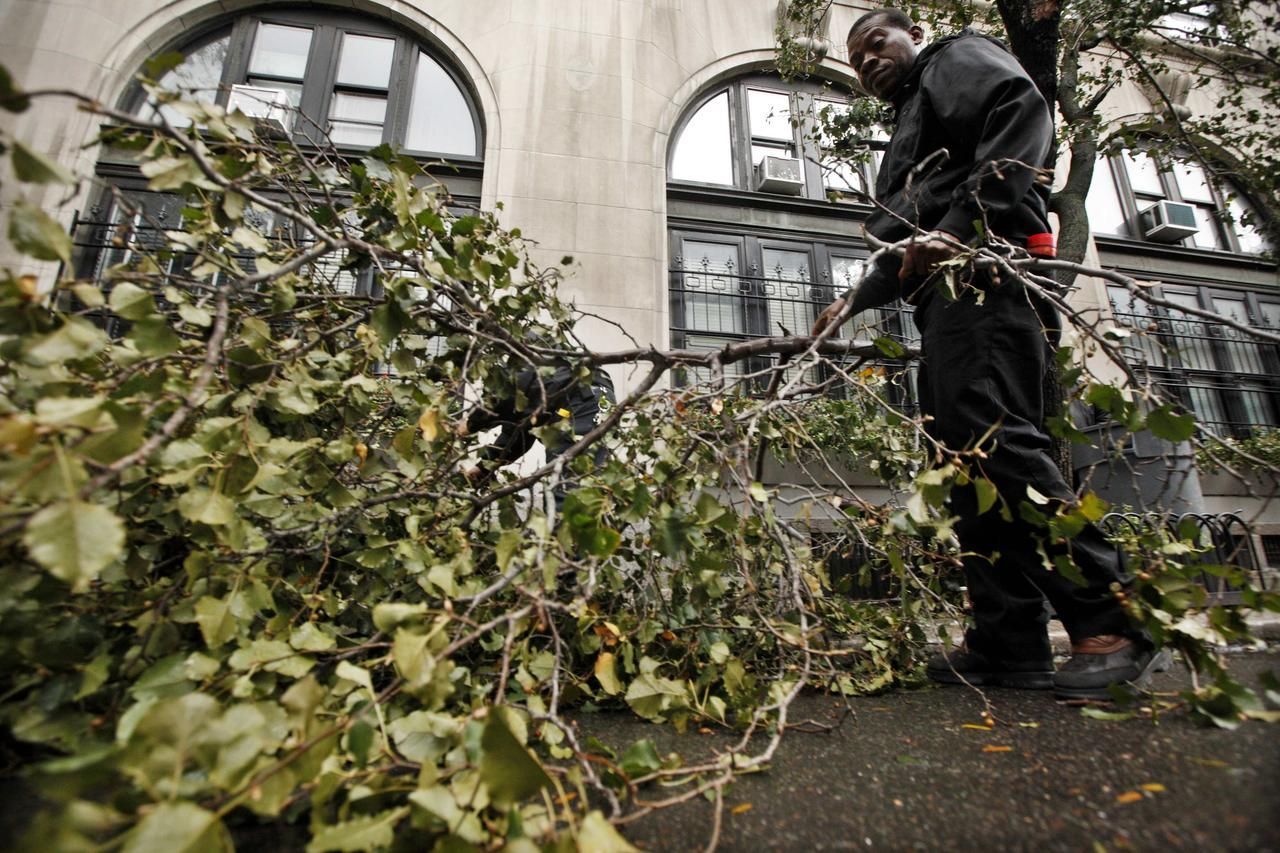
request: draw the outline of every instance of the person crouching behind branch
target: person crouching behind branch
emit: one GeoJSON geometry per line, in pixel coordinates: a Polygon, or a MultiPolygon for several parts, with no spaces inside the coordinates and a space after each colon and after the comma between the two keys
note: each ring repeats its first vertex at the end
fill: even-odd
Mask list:
{"type": "Polygon", "coordinates": [[[897,121],[876,182],[877,209],[866,221],[866,231],[888,244],[911,239],[901,257],[883,251],[860,283],[822,312],[812,330],[816,336],[838,319],[901,298],[915,305],[914,319],[923,337],[918,396],[929,434],[949,450],[968,449],[991,434],[974,466],[994,484],[1011,514],[1003,519],[998,506],[980,515],[973,487],[954,487],[951,499],[973,614],[963,647],[931,658],[926,671],[936,681],[1052,690],[1063,698],[1110,698],[1110,686],[1144,681],[1155,666],[1156,654],[1146,637],[1134,627],[1114,593],[1123,584],[1119,557],[1100,531],[1091,525],[1067,543],[1043,543],[1050,557],[1071,556],[1083,577],[1082,585],[1045,566],[1039,549],[1045,530],[1024,520],[1019,510],[1030,489],[1050,498],[1049,512],[1074,500],[1074,494],[1051,458],[1041,388],[1060,324],[1054,308],[1016,281],[995,279],[970,267],[960,273],[965,285],[944,295],[937,266],[993,235],[1036,254],[1051,254],[1054,246],[1046,212],[1047,190],[1039,179],[1054,139],[1050,109],[1016,59],[997,41],[968,30],[923,46],[923,30],[900,10],[887,8],[859,17],[848,34],[849,60],[866,91],[896,107],[897,121]],[[1046,596],[1071,636],[1073,656],[1055,673],[1047,633],[1046,596]]]}
{"type": "MultiPolygon", "coordinates": [[[[483,484],[492,478],[498,468],[519,460],[534,446],[539,429],[549,426],[555,429],[555,438],[545,442],[547,461],[551,463],[579,438],[595,427],[604,401],[611,405],[616,402],[613,384],[606,370],[596,367],[587,379],[582,379],[579,369],[567,363],[559,363],[548,373],[541,373],[536,366],[526,366],[517,372],[513,382],[491,402],[491,408],[477,407],[469,413],[460,431],[463,435],[480,433],[500,426],[500,430],[494,442],[480,449],[478,465],[465,470],[466,477],[475,485],[483,484]]],[[[567,488],[567,472],[563,472],[555,488],[555,503],[558,510],[562,508],[567,488]]],[[[607,454],[603,445],[597,444],[592,452],[596,466],[603,464],[607,454]]]]}

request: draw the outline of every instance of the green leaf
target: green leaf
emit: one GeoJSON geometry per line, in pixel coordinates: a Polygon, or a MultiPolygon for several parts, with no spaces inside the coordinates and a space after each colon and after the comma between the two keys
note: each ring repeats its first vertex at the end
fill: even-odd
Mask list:
{"type": "Polygon", "coordinates": [[[998,497],[998,492],[995,485],[989,480],[985,478],[978,478],[973,481],[973,485],[977,495],[978,507],[978,514],[983,514],[990,510],[995,504],[998,497]]]}
{"type": "Polygon", "coordinates": [[[327,651],[336,647],[336,641],[333,637],[321,630],[317,623],[305,622],[291,633],[289,642],[292,647],[300,651],[309,651],[318,652],[327,651]]]}
{"type": "Polygon", "coordinates": [[[608,695],[616,695],[621,692],[621,685],[618,679],[616,668],[616,659],[614,654],[610,652],[603,652],[597,657],[594,667],[594,676],[608,695]]]}
{"type": "Polygon", "coordinates": [[[45,397],[36,402],[36,421],[44,426],[65,426],[72,425],[87,428],[93,428],[100,419],[100,413],[105,399],[100,396],[92,397],[45,397]]]}
{"type": "Polygon", "coordinates": [[[214,526],[223,526],[231,523],[235,517],[235,502],[227,496],[207,488],[198,487],[192,489],[181,496],[178,501],[178,508],[182,515],[190,520],[214,526]]]}
{"type": "Polygon", "coordinates": [[[355,759],[358,767],[362,770],[367,764],[369,751],[374,741],[375,728],[365,720],[358,720],[351,727],[347,735],[347,747],[355,759]]]}
{"type": "Polygon", "coordinates": [[[496,545],[495,554],[498,568],[503,571],[507,569],[521,542],[521,531],[517,529],[503,530],[496,545]]]}
{"type": "Polygon", "coordinates": [[[1172,407],[1166,404],[1151,411],[1147,417],[1147,427],[1156,437],[1173,442],[1180,442],[1189,439],[1194,433],[1196,425],[1194,416],[1190,414],[1177,414],[1172,407]]]}
{"type": "Polygon", "coordinates": [[[154,81],[158,81],[161,77],[181,64],[184,60],[184,55],[177,51],[168,51],[157,55],[144,63],[143,70],[147,77],[154,81]]]}
{"type": "Polygon", "coordinates": [[[170,802],[155,806],[131,833],[123,849],[125,853],[211,853],[234,850],[230,835],[214,814],[188,802],[170,802]]]}
{"type": "Polygon", "coordinates": [[[642,660],[642,671],[629,685],[625,698],[629,706],[639,715],[655,722],[665,721],[663,714],[673,707],[682,707],[686,706],[684,685],[676,681],[657,676],[652,670],[646,670],[642,660]]]}
{"type": "Polygon", "coordinates": [[[32,183],[54,183],[69,184],[74,183],[74,177],[67,169],[38,152],[31,149],[17,139],[12,142],[13,148],[12,157],[14,172],[21,181],[32,183]]]}
{"type": "Polygon", "coordinates": [[[37,563],[78,590],[82,589],[104,569],[121,555],[125,542],[125,528],[120,519],[105,507],[72,499],[46,507],[30,519],[23,537],[23,542],[37,563]]]}
{"type": "Polygon", "coordinates": [[[381,631],[389,633],[403,623],[408,622],[419,621],[429,612],[426,603],[411,604],[399,602],[386,602],[378,604],[374,607],[373,616],[374,625],[381,631]]]}
{"type": "Polygon", "coordinates": [[[130,320],[140,320],[155,313],[155,304],[151,293],[144,289],[130,282],[123,282],[114,286],[111,290],[108,303],[112,310],[123,318],[130,320]]]}
{"type": "Polygon", "coordinates": [[[578,850],[588,853],[638,853],[637,849],[626,841],[609,822],[600,811],[596,810],[587,814],[580,824],[578,834],[578,850]]]}
{"type": "Polygon", "coordinates": [[[873,339],[873,346],[880,352],[887,357],[892,358],[900,358],[906,355],[907,351],[904,345],[898,341],[884,336],[873,339]]]}
{"type": "Polygon", "coordinates": [[[339,662],[334,673],[339,677],[351,681],[371,691],[373,690],[371,677],[369,671],[353,664],[348,661],[344,660],[339,662]]]}
{"type": "Polygon", "coordinates": [[[151,179],[148,185],[150,189],[158,191],[179,189],[188,184],[195,187],[211,190],[218,189],[217,185],[205,177],[199,166],[192,158],[184,156],[157,159],[145,162],[139,167],[142,174],[151,179]]]}
{"type": "Polygon", "coordinates": [[[215,649],[225,644],[236,636],[238,624],[231,612],[229,601],[207,596],[197,601],[195,605],[196,619],[206,644],[211,649],[215,649]]]}
{"type": "Polygon", "coordinates": [[[108,339],[105,333],[82,318],[74,317],[68,319],[60,328],[48,334],[34,337],[24,348],[25,361],[35,365],[44,366],[79,360],[97,354],[107,345],[108,339]]]}
{"type": "Polygon", "coordinates": [[[1094,492],[1087,492],[1080,500],[1079,510],[1082,515],[1091,522],[1097,522],[1104,517],[1109,507],[1108,503],[1094,492]]]}
{"type": "Polygon", "coordinates": [[[391,846],[394,839],[395,826],[411,811],[411,807],[406,805],[374,815],[357,817],[339,824],[322,827],[314,836],[306,848],[306,853],[323,853],[327,851],[364,851],[391,846]]]}
{"type": "Polygon", "coordinates": [[[72,247],[71,239],[63,227],[41,209],[19,198],[13,205],[10,212],[9,237],[15,248],[33,258],[70,264],[72,247]]]}
{"type": "Polygon", "coordinates": [[[543,788],[551,786],[551,781],[541,766],[511,732],[498,713],[492,711],[485,726],[481,741],[480,775],[494,802],[506,805],[516,803],[534,795],[543,788]]]}
{"type": "Polygon", "coordinates": [[[634,742],[626,751],[621,758],[620,765],[624,772],[630,777],[634,778],[651,773],[661,768],[662,764],[653,741],[646,738],[634,742]]]}
{"type": "Polygon", "coordinates": [[[0,66],[0,107],[10,112],[17,113],[23,112],[30,106],[30,100],[13,81],[6,67],[0,66]]]}
{"type": "Polygon", "coordinates": [[[1122,721],[1131,719],[1135,716],[1133,712],[1122,712],[1110,711],[1092,706],[1087,706],[1081,709],[1082,715],[1089,718],[1107,721],[1122,721]]]}

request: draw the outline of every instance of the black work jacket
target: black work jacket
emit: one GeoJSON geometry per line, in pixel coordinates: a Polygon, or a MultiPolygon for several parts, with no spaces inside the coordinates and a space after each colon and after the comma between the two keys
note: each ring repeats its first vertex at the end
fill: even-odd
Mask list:
{"type": "MultiPolygon", "coordinates": [[[[890,211],[877,209],[864,224],[869,233],[887,242],[897,242],[912,234],[912,224],[924,231],[942,230],[970,243],[979,236],[979,227],[1019,245],[1031,234],[1048,232],[1048,188],[1037,182],[1034,167],[1044,166],[1054,142],[1050,108],[1013,55],[997,40],[968,31],[936,41],[922,50],[899,90],[892,97],[898,119],[877,176],[875,198],[890,211]],[[942,148],[948,156],[913,172],[942,148]]],[[[914,291],[921,282],[899,283],[900,257],[886,252],[850,294],[855,312],[882,305],[914,291]]]]}
{"type": "Polygon", "coordinates": [[[481,459],[489,463],[506,464],[519,458],[532,447],[534,440],[532,430],[541,424],[554,422],[563,419],[558,410],[565,409],[574,434],[583,435],[594,427],[602,398],[614,401],[614,391],[610,376],[600,367],[592,370],[589,381],[581,379],[577,368],[568,364],[560,364],[547,374],[541,374],[535,367],[524,367],[517,372],[513,387],[492,402],[492,409],[473,409],[467,420],[468,431],[474,433],[501,426],[499,436],[481,452],[481,459]]]}

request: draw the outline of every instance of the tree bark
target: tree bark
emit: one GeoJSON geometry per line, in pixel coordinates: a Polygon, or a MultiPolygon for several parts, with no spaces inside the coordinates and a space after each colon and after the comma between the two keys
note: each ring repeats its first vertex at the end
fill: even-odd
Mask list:
{"type": "MultiPolygon", "coordinates": [[[[1059,95],[1058,59],[1061,46],[1061,12],[1058,0],[997,0],[997,6],[1003,20],[1011,49],[1049,105],[1051,113],[1059,95]]],[[[1060,373],[1055,360],[1050,362],[1042,387],[1045,415],[1051,417],[1061,414],[1066,406],[1065,394],[1060,381],[1060,373]]],[[[1070,441],[1053,436],[1050,455],[1070,484],[1073,477],[1070,441]]],[[[1082,259],[1088,235],[1087,220],[1084,224],[1084,243],[1079,244],[1079,256],[1068,256],[1075,260],[1082,259]]],[[[1053,146],[1045,167],[1054,168],[1057,162],[1057,148],[1053,146]]],[[[1059,237],[1060,254],[1062,250],[1062,233],[1059,237]]],[[[1078,211],[1083,214],[1083,200],[1078,211]]],[[[1071,246],[1075,247],[1075,232],[1071,246]]],[[[1092,170],[1092,157],[1088,163],[1092,170]]],[[[1072,168],[1074,172],[1075,162],[1073,157],[1072,168]]]]}

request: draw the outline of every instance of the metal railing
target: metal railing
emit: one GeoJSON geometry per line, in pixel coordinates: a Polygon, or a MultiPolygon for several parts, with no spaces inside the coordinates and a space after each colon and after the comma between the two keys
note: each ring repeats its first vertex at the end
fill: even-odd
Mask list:
{"type": "MultiPolygon", "coordinates": [[[[714,350],[732,343],[758,337],[808,334],[818,314],[847,289],[843,286],[802,280],[797,277],[739,275],[730,270],[696,268],[669,270],[669,290],[672,342],[678,348],[714,350]]],[[[872,341],[883,336],[906,346],[919,345],[909,306],[900,304],[864,312],[837,331],[834,339],[872,341]]],[[[915,412],[915,366],[887,358],[862,360],[858,367],[885,379],[887,396],[895,405],[909,412],[915,412]]],[[[725,382],[735,382],[750,374],[756,376],[748,392],[759,393],[768,380],[758,375],[777,364],[776,356],[759,356],[725,368],[725,382]]],[[[685,382],[690,384],[706,382],[706,371],[686,371],[685,382]]],[[[849,366],[860,362],[858,358],[833,359],[838,364],[849,366]]],[[[821,371],[805,378],[816,383],[829,377],[821,371]]],[[[844,389],[835,386],[831,392],[840,395],[844,389]]]]}
{"type": "MultiPolygon", "coordinates": [[[[1123,532],[1140,533],[1162,527],[1174,539],[1189,538],[1202,551],[1191,558],[1193,563],[1207,567],[1230,566],[1240,569],[1255,589],[1264,589],[1263,565],[1257,554],[1252,530],[1245,521],[1233,513],[1210,514],[1188,513],[1177,515],[1164,515],[1157,513],[1127,513],[1116,512],[1105,515],[1099,525],[1113,537],[1123,532]]],[[[1229,582],[1209,568],[1201,572],[1201,583],[1208,593],[1210,604],[1237,605],[1242,603],[1242,588],[1229,582]]]]}
{"type": "MultiPolygon", "coordinates": [[[[1280,347],[1259,341],[1233,326],[1199,318],[1115,312],[1115,322],[1134,333],[1125,344],[1126,353],[1133,363],[1143,368],[1168,396],[1195,412],[1203,429],[1218,436],[1246,436],[1262,427],[1280,426],[1280,347]]],[[[1262,325],[1263,330],[1277,331],[1262,325]]]]}

